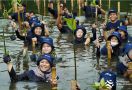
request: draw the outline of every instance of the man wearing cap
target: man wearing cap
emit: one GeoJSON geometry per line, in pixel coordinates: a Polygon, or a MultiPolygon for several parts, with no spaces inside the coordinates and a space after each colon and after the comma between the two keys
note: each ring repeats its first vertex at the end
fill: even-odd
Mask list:
{"type": "Polygon", "coordinates": [[[117,28],[122,25],[122,21],[120,20],[118,20],[117,11],[114,9],[110,9],[108,13],[108,14],[110,21],[111,22],[109,22],[105,25],[103,25],[103,34],[106,41],[107,39],[107,38],[114,30],[115,32],[117,28]]]}

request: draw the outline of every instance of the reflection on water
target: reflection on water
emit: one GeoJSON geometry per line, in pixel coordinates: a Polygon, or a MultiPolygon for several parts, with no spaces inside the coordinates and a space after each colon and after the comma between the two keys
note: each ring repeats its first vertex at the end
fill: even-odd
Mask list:
{"type": "MultiPolygon", "coordinates": [[[[94,45],[90,44],[90,45],[85,47],[83,46],[75,46],[75,53],[74,51],[74,47],[72,43],[73,37],[71,34],[60,34],[56,26],[54,26],[50,28],[51,30],[51,36],[54,40],[54,42],[56,49],[57,56],[62,58],[62,61],[57,63],[57,72],[59,77],[58,86],[58,90],[70,90],[70,80],[75,79],[75,70],[74,57],[75,59],[76,57],[77,81],[78,81],[81,88],[81,90],[93,90],[92,85],[94,81],[97,81],[100,71],[103,70],[104,62],[106,58],[103,58],[103,57],[99,59],[96,57],[96,49],[94,45]],[[97,63],[98,61],[98,65],[97,63]]],[[[26,82],[10,83],[10,79],[8,74],[6,64],[2,62],[3,51],[3,47],[2,32],[2,27],[1,27],[0,28],[0,41],[1,39],[0,46],[0,59],[1,57],[0,66],[0,90],[50,90],[49,85],[49,84],[26,82]]],[[[28,55],[24,57],[22,56],[22,52],[23,42],[18,39],[14,41],[11,41],[9,37],[12,33],[8,34],[6,34],[6,39],[7,51],[8,49],[12,58],[12,61],[17,72],[18,73],[20,73],[26,70],[30,69],[34,69],[36,65],[35,64],[35,63],[30,61],[29,58],[29,54],[30,56],[31,52],[28,52],[28,55]]],[[[127,86],[123,83],[121,83],[125,81],[127,84],[131,84],[127,81],[129,80],[125,80],[121,77],[118,77],[117,79],[118,83],[117,90],[131,90],[132,86],[132,84],[127,86]]],[[[4,23],[0,23],[0,25],[1,26],[3,26],[6,22],[7,24],[7,20],[0,19],[0,22],[3,22],[4,20],[4,23]]],[[[128,29],[129,34],[132,36],[132,31],[131,33],[132,26],[129,26],[128,29]]],[[[89,29],[89,27],[88,26],[87,31],[90,32],[92,31],[88,31],[89,29]]]]}

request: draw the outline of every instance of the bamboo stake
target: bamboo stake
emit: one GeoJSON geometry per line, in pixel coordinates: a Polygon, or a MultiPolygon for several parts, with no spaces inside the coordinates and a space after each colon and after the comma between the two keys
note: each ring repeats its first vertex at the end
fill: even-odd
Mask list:
{"type": "MultiPolygon", "coordinates": [[[[18,22],[20,30],[22,30],[22,24],[20,15],[20,11],[18,9],[18,22]]],[[[21,33],[22,35],[22,32],[21,33]]]]}
{"type": "Polygon", "coordinates": [[[46,5],[45,2],[47,1],[44,0],[44,17],[46,14],[46,5]]]}
{"type": "Polygon", "coordinates": [[[96,8],[95,17],[96,21],[95,19],[96,25],[98,21],[98,9],[96,5],[96,8]]]}
{"type": "Polygon", "coordinates": [[[80,4],[80,0],[78,0],[78,4],[79,12],[79,17],[81,14],[81,9],[80,11],[81,7],[80,4]]]}
{"type": "Polygon", "coordinates": [[[77,87],[77,81],[75,80],[71,80],[71,90],[78,90],[76,89],[77,87]]]}
{"type": "Polygon", "coordinates": [[[120,19],[120,2],[118,2],[118,19],[120,19]]]}
{"type": "Polygon", "coordinates": [[[100,8],[102,8],[102,0],[98,0],[101,2],[99,2],[100,4],[100,8]]]}
{"type": "Polygon", "coordinates": [[[40,15],[40,0],[36,0],[36,1],[38,12],[40,15]]]}
{"type": "MultiPolygon", "coordinates": [[[[132,62],[128,62],[128,69],[131,70],[132,70],[132,62]]],[[[132,79],[132,74],[131,75],[130,73],[129,78],[132,79]]]]}
{"type": "MultiPolygon", "coordinates": [[[[52,80],[55,80],[56,78],[56,67],[52,67],[52,80]]],[[[52,90],[57,90],[57,84],[53,85],[55,84],[52,84],[52,90]]]]}
{"type": "Polygon", "coordinates": [[[110,10],[111,1],[110,0],[108,1],[109,3],[109,8],[110,10]]]}
{"type": "Polygon", "coordinates": [[[65,5],[66,4],[66,0],[64,0],[65,5]]]}
{"type": "Polygon", "coordinates": [[[87,0],[85,2],[85,6],[87,6],[87,0]]]}
{"type": "Polygon", "coordinates": [[[107,51],[108,63],[108,67],[112,66],[111,65],[111,46],[110,41],[107,41],[107,51]]]}
{"type": "Polygon", "coordinates": [[[17,5],[17,1],[15,0],[13,2],[12,8],[13,6],[13,11],[16,12],[18,11],[17,5]]]}
{"type": "Polygon", "coordinates": [[[35,48],[35,42],[32,38],[32,54],[35,54],[36,53],[35,48]]]}
{"type": "Polygon", "coordinates": [[[73,2],[75,1],[71,0],[71,13],[73,10],[73,2]]]}

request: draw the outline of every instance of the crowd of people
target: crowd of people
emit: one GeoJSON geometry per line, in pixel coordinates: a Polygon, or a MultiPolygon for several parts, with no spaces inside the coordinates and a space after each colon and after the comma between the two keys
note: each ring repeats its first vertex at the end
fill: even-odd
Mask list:
{"type": "MultiPolygon", "coordinates": [[[[94,17],[95,18],[96,13],[103,15],[101,16],[107,15],[109,20],[109,21],[102,24],[102,28],[103,32],[101,37],[96,34],[98,26],[96,22],[91,25],[92,38],[87,32],[87,31],[84,26],[79,24],[79,20],[76,20],[77,12],[71,13],[68,10],[65,3],[61,2],[59,4],[59,11],[53,8],[54,1],[50,1],[48,4],[48,10],[49,12],[56,21],[56,25],[58,28],[59,32],[63,34],[68,33],[72,33],[74,39],[72,43],[72,44],[76,45],[80,44],[84,46],[89,45],[92,43],[97,47],[95,48],[99,48],[99,53],[103,56],[109,56],[108,51],[110,49],[111,58],[117,58],[115,59],[111,59],[111,63],[116,61],[116,71],[115,71],[111,68],[108,69],[99,74],[101,75],[100,76],[99,81],[103,78],[108,87],[108,90],[116,90],[116,74],[123,75],[125,79],[126,78],[128,78],[131,82],[132,78],[132,67],[131,69],[132,63],[132,38],[129,34],[127,30],[127,25],[128,27],[129,23],[127,19],[123,20],[125,19],[118,20],[118,14],[116,9],[112,8],[108,11],[108,16],[106,13],[100,6],[99,4],[99,0],[95,0],[96,5],[95,6],[91,5],[86,5],[83,3],[81,3],[81,8],[85,13],[86,20],[89,20],[89,18],[94,17]],[[75,21],[74,24],[76,28],[73,31],[69,26],[67,22],[64,18],[75,21]],[[107,43],[106,43],[103,47],[101,43],[102,41],[106,42],[109,41],[110,43],[109,49],[108,48],[107,43]],[[96,7],[97,9],[98,12],[96,12],[96,7]]],[[[3,60],[7,65],[10,78],[12,82],[27,80],[31,81],[40,82],[49,82],[52,84],[57,84],[57,79],[56,77],[53,81],[51,76],[52,68],[56,65],[55,61],[57,57],[56,57],[54,44],[53,40],[50,36],[50,35],[49,31],[45,22],[38,19],[39,18],[35,15],[34,11],[26,12],[26,7],[23,3],[21,6],[18,6],[18,12],[16,12],[8,16],[8,19],[12,20],[12,26],[15,31],[17,38],[23,41],[24,42],[23,47],[27,47],[29,51],[34,51],[34,49],[39,51],[39,53],[33,53],[30,57],[31,61],[37,62],[36,63],[36,69],[32,70],[25,71],[24,73],[17,75],[14,69],[13,70],[13,65],[11,61],[10,55],[4,55],[3,60]],[[16,27],[18,23],[19,27],[16,27]],[[26,30],[25,32],[23,31],[26,30]]],[[[79,88],[76,90],[80,90],[79,88]]],[[[98,89],[101,90],[103,89],[98,89]]]]}

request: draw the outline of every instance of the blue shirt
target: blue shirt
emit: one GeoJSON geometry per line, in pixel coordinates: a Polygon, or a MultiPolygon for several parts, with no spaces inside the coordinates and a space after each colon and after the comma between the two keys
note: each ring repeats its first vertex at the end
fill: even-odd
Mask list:
{"type": "Polygon", "coordinates": [[[108,31],[112,29],[114,29],[116,31],[117,28],[122,25],[122,21],[121,20],[117,20],[115,23],[109,22],[106,24],[106,31],[108,31]]]}

